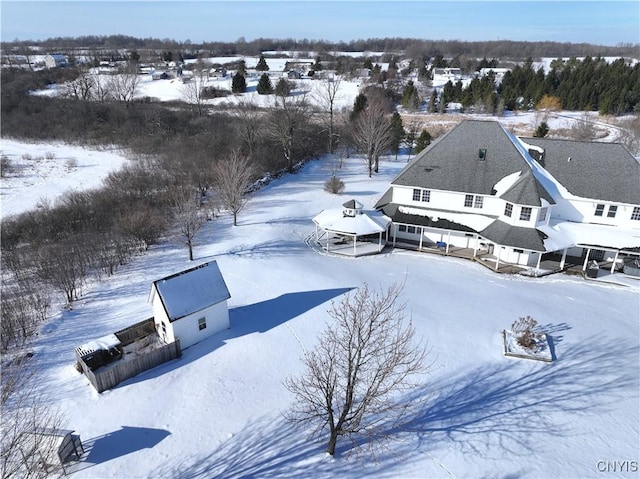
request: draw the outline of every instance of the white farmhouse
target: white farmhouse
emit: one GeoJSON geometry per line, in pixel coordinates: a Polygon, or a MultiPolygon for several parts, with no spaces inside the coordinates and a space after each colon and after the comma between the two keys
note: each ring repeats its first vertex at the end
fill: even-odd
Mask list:
{"type": "Polygon", "coordinates": [[[44,58],[44,63],[47,68],[52,68],[68,66],[69,62],[68,57],[62,54],[57,54],[47,54],[44,58]]]}
{"type": "Polygon", "coordinates": [[[153,282],[148,302],[152,304],[156,331],[167,344],[179,339],[182,350],[212,335],[230,327],[227,300],[231,297],[218,266],[215,261],[211,261],[153,282]]]}
{"type": "Polygon", "coordinates": [[[498,122],[469,120],[461,123],[414,158],[395,179],[376,207],[392,219],[390,235],[394,245],[439,249],[449,253],[451,248],[468,250],[470,256],[495,262],[495,269],[506,263],[539,269],[543,260],[556,260],[563,269],[568,258],[584,270],[589,260],[604,261],[612,271],[624,262],[640,256],[640,163],[620,144],[587,142],[533,138],[521,139],[508,132],[498,122]]]}

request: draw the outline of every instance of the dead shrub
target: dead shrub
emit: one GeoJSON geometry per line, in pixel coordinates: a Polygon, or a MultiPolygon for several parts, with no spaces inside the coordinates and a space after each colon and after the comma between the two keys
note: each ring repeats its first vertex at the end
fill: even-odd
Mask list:
{"type": "Polygon", "coordinates": [[[344,190],[345,186],[344,182],[334,175],[326,181],[324,185],[324,190],[332,194],[339,194],[344,190]]]}
{"type": "Polygon", "coordinates": [[[534,349],[538,343],[539,334],[534,332],[533,330],[538,323],[535,319],[530,316],[520,318],[511,325],[511,330],[514,334],[519,345],[526,349],[534,349]]]}

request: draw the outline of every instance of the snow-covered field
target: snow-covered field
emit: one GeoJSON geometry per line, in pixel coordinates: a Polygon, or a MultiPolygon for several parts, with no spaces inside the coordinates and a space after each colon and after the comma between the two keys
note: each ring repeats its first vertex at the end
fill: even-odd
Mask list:
{"type": "MultiPolygon", "coordinates": [[[[399,250],[375,256],[352,259],[322,255],[305,243],[315,229],[310,219],[323,209],[338,207],[352,197],[371,208],[407,161],[384,161],[378,176],[369,180],[362,160],[349,158],[338,173],[346,184],[345,193],[335,197],[323,191],[323,182],[332,174],[330,157],[310,162],[297,174],[281,177],[256,193],[234,227],[228,214],[206,224],[195,247],[196,263],[217,259],[230,291],[230,329],[185,350],[182,357],[137,376],[100,395],[74,367],[74,347],[151,316],[151,308],[146,302],[152,281],[190,266],[186,250],[170,237],[124,267],[113,277],[92,286],[72,308],[56,315],[31,345],[44,390],[67,417],[66,426],[79,432],[88,451],[72,477],[85,478],[262,478],[266,477],[345,478],[545,478],[638,477],[640,406],[640,289],[601,284],[561,275],[536,279],[500,275],[469,261],[399,250]],[[389,449],[381,451],[377,463],[324,454],[324,443],[313,441],[282,418],[293,398],[282,384],[286,377],[301,372],[300,356],[315,344],[317,334],[326,325],[329,303],[365,283],[377,288],[404,281],[406,301],[419,338],[428,341],[432,366],[420,395],[428,399],[414,430],[397,434],[389,449]],[[552,364],[503,357],[502,332],[521,316],[533,316],[549,336],[556,359],[552,364]]],[[[73,174],[22,175],[22,186],[37,198],[44,190],[61,193],[61,184],[49,187],[50,181],[67,179],[69,188],[79,186],[73,174]]],[[[47,146],[59,160],[73,155],[96,178],[106,174],[95,165],[106,163],[105,152],[58,150],[47,146]]],[[[12,195],[22,187],[6,188],[2,181],[3,204],[12,204],[12,195]]],[[[2,151],[18,145],[2,140],[2,151]]]]}
{"type": "MultiPolygon", "coordinates": [[[[73,476],[80,478],[245,478],[250,477],[375,478],[543,478],[638,477],[640,441],[640,288],[607,285],[561,275],[536,279],[499,275],[469,261],[397,250],[377,256],[349,259],[323,255],[308,246],[306,239],[314,232],[313,215],[353,198],[371,208],[407,161],[383,161],[380,174],[369,180],[364,163],[357,158],[348,159],[338,174],[347,185],[344,194],[335,197],[323,191],[323,183],[332,173],[332,158],[311,161],[298,174],[281,177],[255,194],[235,228],[226,214],[206,224],[195,247],[196,263],[217,259],[230,291],[230,329],[186,350],[182,357],[126,381],[112,390],[99,395],[74,368],[74,347],[151,316],[151,308],[146,302],[152,281],[191,266],[185,249],[170,237],[105,281],[90,286],[80,301],[55,316],[31,345],[44,389],[53,404],[64,410],[68,427],[79,432],[88,451],[73,476]],[[301,370],[300,356],[312,346],[327,320],[329,303],[366,282],[377,288],[404,281],[406,301],[420,339],[428,341],[433,365],[420,394],[428,400],[414,431],[397,434],[390,448],[381,452],[377,463],[324,455],[324,443],[313,441],[282,418],[293,398],[281,382],[301,370]],[[503,357],[502,332],[521,316],[533,316],[548,334],[556,361],[551,364],[503,357]]],[[[1,179],[2,216],[18,213],[54,199],[67,190],[97,187],[104,176],[127,161],[125,152],[92,150],[57,144],[28,144],[2,139],[0,150],[16,164],[18,170],[1,179]]],[[[137,94],[168,100],[181,98],[182,82],[147,78],[137,94]]],[[[494,118],[509,127],[534,124],[534,112],[494,118]]],[[[359,84],[344,82],[339,105],[352,106],[359,84]]],[[[550,119],[550,128],[567,128],[578,114],[563,112],[550,119]]],[[[267,102],[272,98],[258,95],[251,87],[245,98],[267,102]]],[[[310,99],[316,82],[305,80],[310,99]]],[[[607,139],[617,138],[614,127],[607,139]]]]}

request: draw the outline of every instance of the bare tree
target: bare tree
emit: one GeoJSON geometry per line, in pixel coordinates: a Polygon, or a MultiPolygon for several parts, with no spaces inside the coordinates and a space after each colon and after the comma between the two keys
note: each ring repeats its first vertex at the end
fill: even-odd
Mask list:
{"type": "Polygon", "coordinates": [[[321,80],[320,86],[318,90],[316,90],[317,102],[324,112],[328,114],[327,124],[328,130],[328,150],[331,155],[334,151],[334,149],[338,142],[338,135],[335,126],[335,121],[336,117],[335,112],[335,104],[338,97],[338,93],[340,89],[341,81],[340,77],[333,77],[321,80]]]}
{"type": "Polygon", "coordinates": [[[2,372],[0,404],[0,479],[36,479],[62,476],[62,466],[57,460],[56,438],[52,436],[37,434],[38,430],[49,428],[60,428],[64,422],[60,412],[48,405],[48,401],[38,389],[30,368],[22,363],[29,360],[27,355],[17,356],[10,364],[3,365],[2,372]]]}
{"type": "Polygon", "coordinates": [[[280,145],[282,149],[288,172],[293,172],[293,154],[296,139],[302,123],[306,120],[306,116],[308,105],[304,96],[298,97],[286,97],[274,95],[275,104],[271,112],[269,124],[267,128],[268,135],[280,145]]]}
{"type": "Polygon", "coordinates": [[[206,216],[200,207],[201,193],[187,187],[175,189],[172,195],[173,204],[175,212],[175,216],[183,241],[188,248],[189,256],[189,260],[193,261],[193,248],[196,237],[206,221],[206,216]]]}
{"type": "Polygon", "coordinates": [[[255,104],[248,101],[242,100],[237,104],[236,114],[240,121],[236,125],[237,133],[247,149],[249,157],[253,157],[254,149],[262,137],[262,131],[258,126],[261,114],[259,109],[255,104]]]}
{"type": "Polygon", "coordinates": [[[68,83],[66,88],[67,88],[66,94],[73,99],[82,100],[91,100],[97,95],[98,85],[98,80],[92,73],[84,72],[74,80],[68,83]]]}
{"type": "Polygon", "coordinates": [[[233,224],[237,227],[237,215],[244,207],[248,200],[246,193],[248,188],[255,177],[255,169],[249,158],[243,156],[236,150],[226,159],[217,161],[213,166],[215,179],[215,189],[218,200],[222,207],[230,211],[233,215],[233,224]]]}
{"type": "Polygon", "coordinates": [[[137,65],[134,63],[130,63],[118,73],[109,77],[107,89],[114,100],[123,102],[128,107],[132,102],[140,81],[140,78],[137,72],[137,65]]]}
{"type": "Polygon", "coordinates": [[[367,106],[358,116],[353,127],[353,133],[354,139],[359,148],[366,156],[369,178],[375,170],[376,174],[379,169],[379,156],[383,154],[390,148],[393,138],[393,131],[391,123],[387,116],[385,109],[379,102],[368,102],[367,106]]]}
{"type": "Polygon", "coordinates": [[[365,437],[374,453],[375,445],[388,438],[388,428],[399,425],[407,419],[415,403],[407,404],[399,395],[418,386],[411,379],[427,371],[424,362],[426,352],[423,346],[414,343],[414,330],[411,322],[404,324],[405,304],[399,302],[403,287],[395,284],[386,290],[372,291],[366,284],[360,290],[347,293],[340,303],[332,303],[329,313],[334,320],[321,335],[315,349],[306,352],[303,359],[305,369],[301,376],[287,379],[285,385],[294,395],[295,401],[288,419],[314,428],[315,433],[328,432],[327,453],[334,455],[338,438],[345,437],[354,442],[365,437]]]}
{"type": "Polygon", "coordinates": [[[202,117],[205,110],[206,102],[203,90],[206,80],[203,70],[197,72],[183,84],[183,96],[186,102],[190,104],[193,111],[198,117],[202,117]]]}

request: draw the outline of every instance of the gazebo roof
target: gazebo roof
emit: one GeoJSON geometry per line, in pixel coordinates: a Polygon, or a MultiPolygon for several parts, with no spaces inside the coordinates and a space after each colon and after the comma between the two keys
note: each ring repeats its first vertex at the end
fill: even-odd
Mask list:
{"type": "Polygon", "coordinates": [[[390,218],[381,212],[372,210],[368,211],[364,211],[360,214],[353,216],[345,216],[343,209],[328,209],[323,211],[313,218],[314,223],[326,231],[353,236],[362,236],[386,231],[391,222],[390,218]]]}

